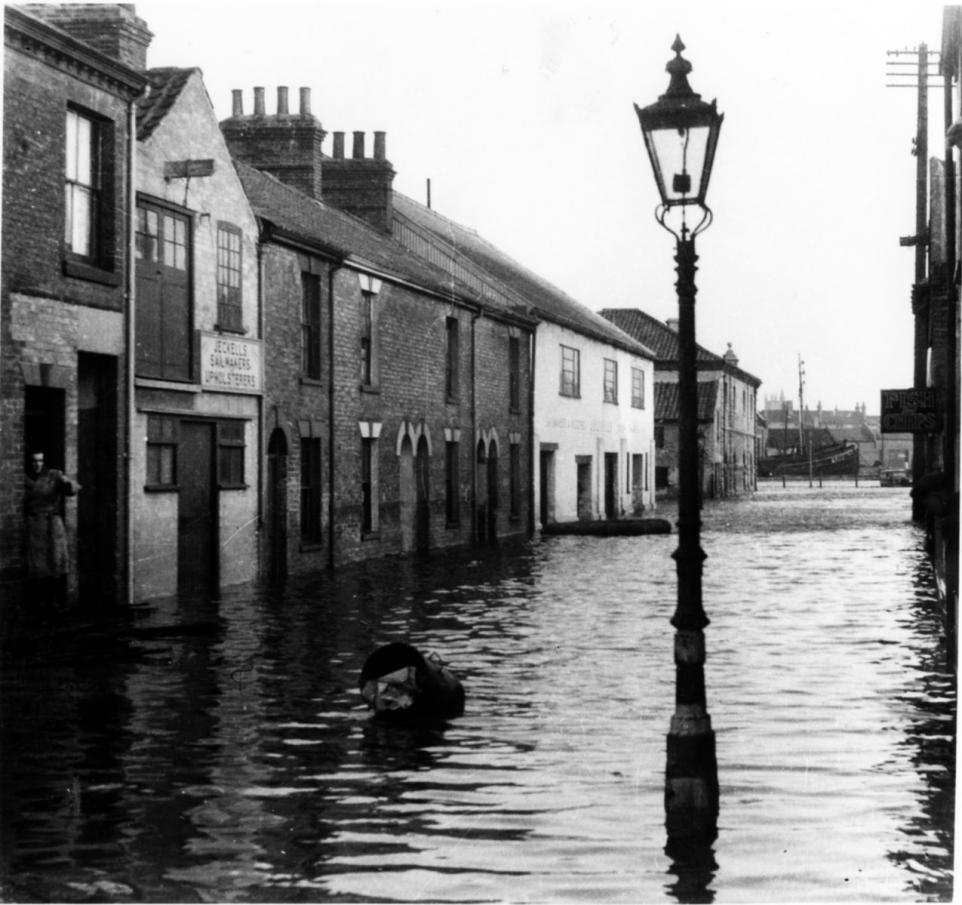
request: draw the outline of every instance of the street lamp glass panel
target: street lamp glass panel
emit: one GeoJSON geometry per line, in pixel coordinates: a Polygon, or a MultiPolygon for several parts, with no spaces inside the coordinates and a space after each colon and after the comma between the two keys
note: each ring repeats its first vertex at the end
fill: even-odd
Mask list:
{"type": "Polygon", "coordinates": [[[671,127],[654,129],[645,136],[660,194],[664,203],[671,205],[691,203],[704,198],[710,170],[705,166],[711,129],[707,126],[699,126],[679,128],[671,127]]]}

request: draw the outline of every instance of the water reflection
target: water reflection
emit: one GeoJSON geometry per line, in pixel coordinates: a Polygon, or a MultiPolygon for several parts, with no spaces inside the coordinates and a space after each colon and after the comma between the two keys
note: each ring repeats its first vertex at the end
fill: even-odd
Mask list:
{"type": "Polygon", "coordinates": [[[179,600],[118,640],[75,634],[29,656],[6,658],[0,699],[0,893],[8,900],[105,901],[667,901],[944,898],[951,895],[953,760],[955,684],[940,652],[929,577],[900,499],[876,491],[843,497],[794,495],[705,509],[708,706],[716,729],[723,808],[719,836],[712,846],[664,848],[665,741],[674,695],[671,616],[675,593],[672,537],[598,539],[561,537],[527,546],[379,564],[293,580],[285,589],[238,588],[214,602],[179,600]],[[422,729],[380,724],[369,716],[357,692],[357,675],[370,650],[391,639],[438,651],[466,683],[467,713],[446,725],[422,729]]]}

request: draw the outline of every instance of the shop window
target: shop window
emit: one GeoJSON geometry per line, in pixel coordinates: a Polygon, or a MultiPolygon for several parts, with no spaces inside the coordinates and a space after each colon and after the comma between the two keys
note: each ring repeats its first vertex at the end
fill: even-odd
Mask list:
{"type": "Polygon", "coordinates": [[[146,490],[177,490],[177,466],[178,420],[174,418],[158,416],[149,416],[147,424],[146,490]]]}

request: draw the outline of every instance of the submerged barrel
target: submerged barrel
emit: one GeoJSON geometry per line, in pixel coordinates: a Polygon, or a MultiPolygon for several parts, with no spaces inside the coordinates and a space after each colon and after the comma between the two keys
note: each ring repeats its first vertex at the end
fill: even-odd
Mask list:
{"type": "Polygon", "coordinates": [[[362,697],[379,718],[401,722],[424,722],[449,719],[463,715],[465,696],[462,684],[436,654],[422,655],[414,646],[401,642],[393,642],[374,651],[365,662],[360,675],[359,686],[362,697]]]}

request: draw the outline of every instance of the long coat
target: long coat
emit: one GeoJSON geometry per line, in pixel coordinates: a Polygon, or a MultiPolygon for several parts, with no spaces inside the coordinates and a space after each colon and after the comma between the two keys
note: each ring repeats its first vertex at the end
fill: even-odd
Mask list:
{"type": "Polygon", "coordinates": [[[35,478],[27,474],[25,480],[26,554],[28,577],[33,578],[58,578],[67,574],[69,570],[69,562],[66,533],[61,513],[61,499],[66,496],[71,496],[76,492],[73,484],[58,469],[45,469],[35,478]]]}

